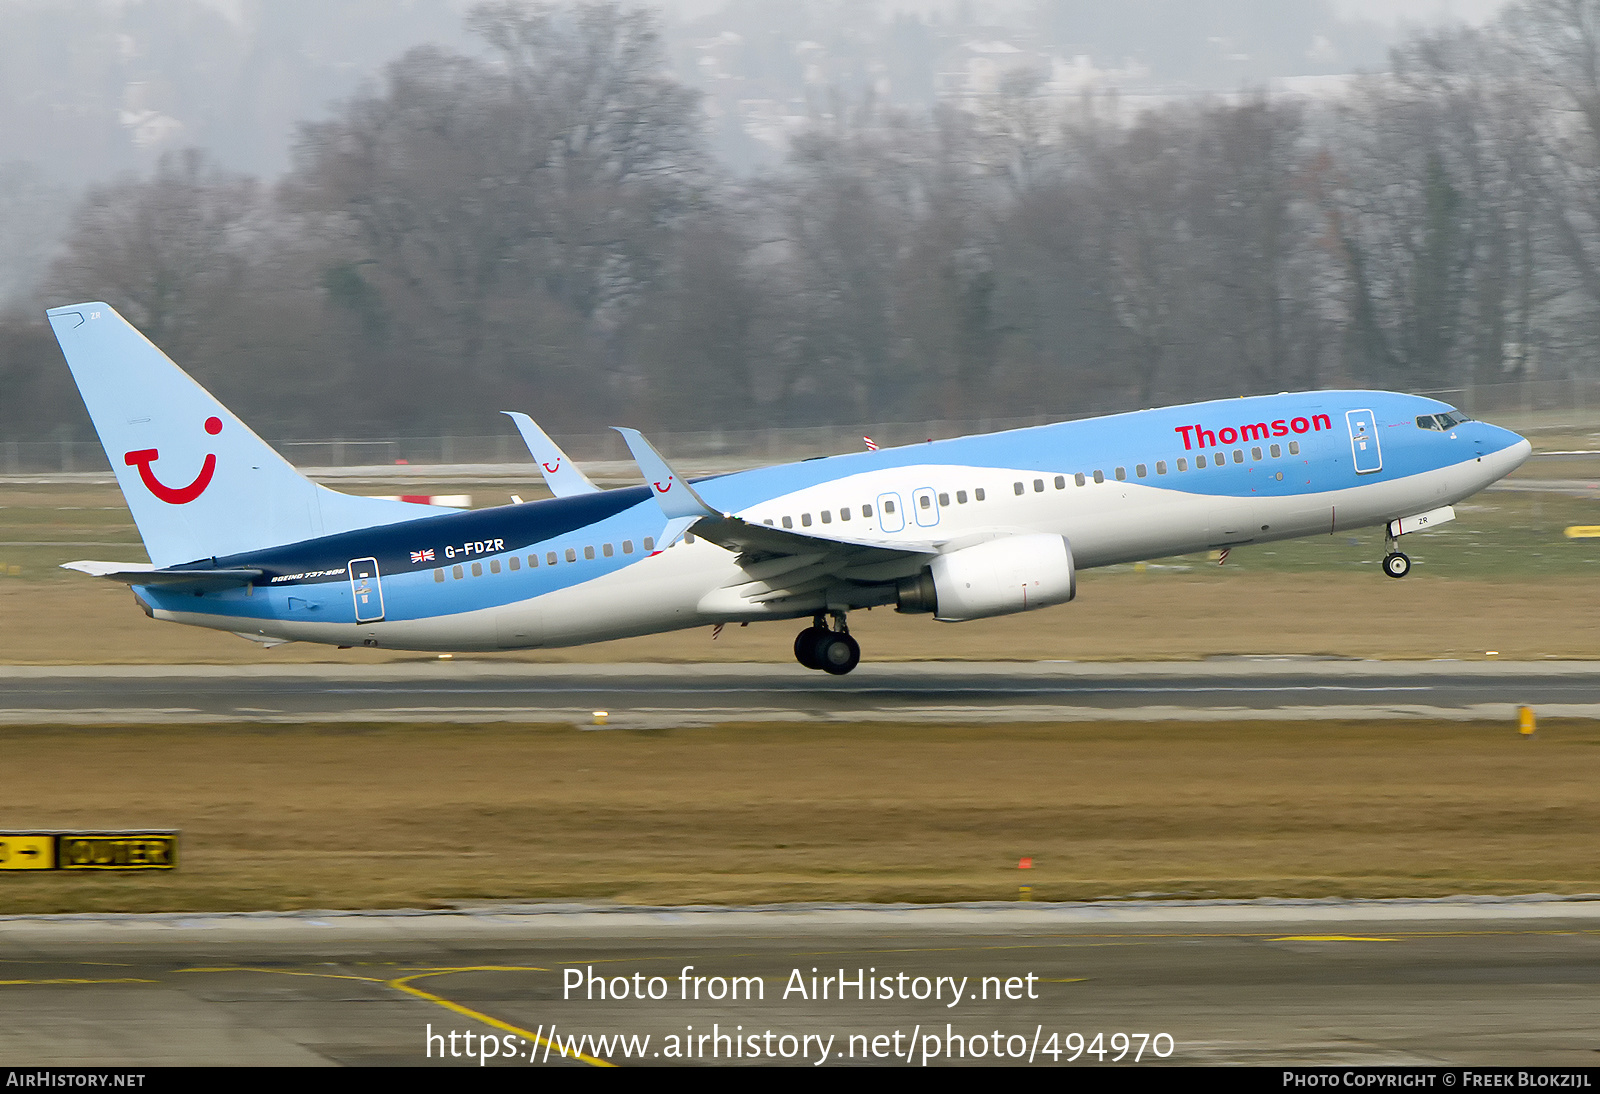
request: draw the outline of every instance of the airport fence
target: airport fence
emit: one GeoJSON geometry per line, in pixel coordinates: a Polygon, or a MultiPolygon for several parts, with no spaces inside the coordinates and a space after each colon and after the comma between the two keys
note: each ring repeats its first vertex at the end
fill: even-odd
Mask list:
{"type": "MultiPolygon", "coordinates": [[[[882,447],[1045,424],[1086,414],[1040,414],[1024,417],[706,430],[649,433],[651,440],[670,458],[701,467],[752,466],[862,450],[867,436],[882,447]]],[[[344,438],[280,438],[270,442],[295,466],[320,469],[404,469],[409,467],[512,465],[531,462],[526,450],[508,420],[505,431],[491,435],[439,435],[366,439],[344,438]]],[[[1487,385],[1422,392],[1450,403],[1471,414],[1531,435],[1564,433],[1600,435],[1600,378],[1572,378],[1487,385]]],[[[97,439],[63,436],[52,441],[0,439],[0,475],[109,472],[110,466],[97,439]]],[[[579,464],[628,464],[629,456],[619,435],[607,430],[573,434],[553,433],[557,441],[579,464]]]]}

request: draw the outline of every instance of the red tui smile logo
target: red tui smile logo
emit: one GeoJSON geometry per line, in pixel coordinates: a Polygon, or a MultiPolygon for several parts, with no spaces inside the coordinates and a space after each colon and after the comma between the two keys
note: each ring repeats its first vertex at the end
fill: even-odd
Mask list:
{"type": "MultiPolygon", "coordinates": [[[[175,505],[187,504],[200,496],[209,486],[216,468],[216,456],[212,452],[206,455],[200,472],[190,484],[177,488],[169,487],[158,480],[151,466],[159,457],[158,449],[148,449],[127,452],[124,457],[125,465],[137,467],[144,485],[160,500],[175,505]]],[[[214,436],[220,433],[223,424],[219,418],[213,416],[206,419],[204,426],[206,432],[214,436]]]]}
{"type": "Polygon", "coordinates": [[[552,474],[556,473],[559,469],[561,464],[560,458],[558,458],[554,464],[544,463],[542,465],[545,471],[552,474]]]}

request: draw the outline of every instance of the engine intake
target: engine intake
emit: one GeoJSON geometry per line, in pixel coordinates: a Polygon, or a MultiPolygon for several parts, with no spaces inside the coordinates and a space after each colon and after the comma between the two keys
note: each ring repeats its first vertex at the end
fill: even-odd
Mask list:
{"type": "Polygon", "coordinates": [[[897,587],[897,611],[909,613],[932,612],[939,621],[962,621],[1014,613],[1071,601],[1075,595],[1075,568],[1069,544],[1062,535],[1028,534],[993,540],[937,557],[929,568],[916,577],[902,580],[897,587]]]}

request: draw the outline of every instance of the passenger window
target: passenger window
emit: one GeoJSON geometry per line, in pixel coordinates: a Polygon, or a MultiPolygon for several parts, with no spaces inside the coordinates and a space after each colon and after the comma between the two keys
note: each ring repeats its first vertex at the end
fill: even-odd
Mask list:
{"type": "Polygon", "coordinates": [[[1035,492],[1043,492],[1045,488],[1044,483],[1042,479],[1035,479],[1033,482],[1033,487],[1035,492]]]}
{"type": "Polygon", "coordinates": [[[981,488],[976,488],[974,491],[974,497],[976,501],[981,502],[986,499],[985,489],[981,488]]]}
{"type": "Polygon", "coordinates": [[[832,521],[831,511],[825,510],[820,513],[822,524],[830,524],[832,521]]]}
{"type": "Polygon", "coordinates": [[[521,566],[521,562],[519,556],[511,556],[508,562],[509,570],[514,572],[520,570],[521,566]]]}
{"type": "Polygon", "coordinates": [[[1298,455],[1300,452],[1300,444],[1296,441],[1291,441],[1289,445],[1289,451],[1290,455],[1298,455]]]}
{"type": "Polygon", "coordinates": [[[501,569],[499,560],[495,559],[490,562],[490,572],[496,574],[500,573],[501,569]]]}
{"type": "Polygon", "coordinates": [[[644,551],[648,553],[654,550],[655,542],[653,537],[644,537],[642,545],[644,551]]]}
{"type": "Polygon", "coordinates": [[[568,563],[575,563],[577,559],[577,554],[575,548],[568,548],[565,552],[565,558],[568,563]]]}
{"type": "Polygon", "coordinates": [[[811,515],[808,513],[801,514],[801,524],[805,527],[810,527],[812,523],[811,515]]]}
{"type": "Polygon", "coordinates": [[[482,576],[483,572],[481,563],[477,562],[472,562],[471,567],[472,575],[475,577],[482,576]]]}
{"type": "Polygon", "coordinates": [[[634,551],[634,543],[630,540],[624,540],[622,544],[622,550],[625,555],[631,555],[634,551]]]}
{"type": "Polygon", "coordinates": [[[1080,472],[1075,474],[1074,479],[1076,485],[1080,487],[1084,486],[1087,480],[1085,474],[1080,472]]]}
{"type": "Polygon", "coordinates": [[[1177,468],[1179,472],[1184,472],[1188,470],[1188,464],[1186,458],[1179,458],[1177,461],[1177,468]]]}
{"type": "Polygon", "coordinates": [[[1272,444],[1269,450],[1272,458],[1281,458],[1281,447],[1277,444],[1272,444]]]}
{"type": "Polygon", "coordinates": [[[873,515],[873,511],[871,505],[862,505],[861,510],[863,518],[867,518],[870,519],[873,515]]]}
{"type": "Polygon", "coordinates": [[[966,504],[968,500],[968,496],[966,490],[958,490],[956,494],[956,499],[958,504],[966,504]]]}
{"type": "Polygon", "coordinates": [[[1097,469],[1093,473],[1093,479],[1097,484],[1105,482],[1103,471],[1097,469]]]}
{"type": "Polygon", "coordinates": [[[614,556],[614,548],[612,544],[607,543],[602,546],[602,553],[605,557],[609,558],[614,556]]]}
{"type": "Polygon", "coordinates": [[[1158,461],[1156,465],[1156,472],[1158,476],[1167,474],[1167,466],[1165,461],[1158,461]]]}
{"type": "Polygon", "coordinates": [[[948,507],[950,504],[950,499],[948,493],[939,493],[939,503],[941,507],[948,507]]]}
{"type": "Polygon", "coordinates": [[[1115,469],[1115,476],[1118,481],[1125,481],[1127,476],[1125,468],[1120,466],[1115,469]]]}
{"type": "Polygon", "coordinates": [[[683,539],[686,545],[693,545],[695,541],[695,536],[691,533],[685,533],[683,539]]]}
{"type": "Polygon", "coordinates": [[[1147,468],[1145,464],[1136,465],[1135,472],[1137,477],[1142,478],[1147,477],[1147,468]]]}
{"type": "Polygon", "coordinates": [[[786,515],[781,518],[782,526],[786,529],[793,529],[793,522],[791,517],[786,515]]]}
{"type": "Polygon", "coordinates": [[[537,554],[530,554],[527,558],[527,564],[530,569],[539,567],[539,559],[537,554]]]}
{"type": "Polygon", "coordinates": [[[1216,466],[1225,466],[1227,461],[1225,452],[1218,452],[1214,453],[1214,462],[1216,466]]]}
{"type": "Polygon", "coordinates": [[[459,580],[464,576],[462,567],[458,565],[452,568],[452,575],[454,579],[459,580]]]}
{"type": "Polygon", "coordinates": [[[546,564],[550,566],[556,565],[558,561],[558,557],[556,552],[552,551],[547,553],[546,558],[546,564]]]}
{"type": "Polygon", "coordinates": [[[1205,456],[1201,455],[1196,457],[1195,464],[1196,468],[1199,469],[1205,468],[1207,465],[1205,456]]]}
{"type": "Polygon", "coordinates": [[[1018,481],[1014,483],[1014,491],[1015,495],[1020,496],[1026,491],[1023,482],[1018,481]]]}
{"type": "Polygon", "coordinates": [[[592,560],[596,557],[594,547],[591,545],[586,545],[583,549],[584,557],[587,560],[592,560]]]}
{"type": "Polygon", "coordinates": [[[842,521],[848,521],[852,519],[851,511],[847,506],[839,511],[839,516],[842,521]]]}
{"type": "Polygon", "coordinates": [[[885,501],[883,504],[884,513],[892,514],[896,511],[895,504],[893,501],[885,501]]]}
{"type": "Polygon", "coordinates": [[[1263,454],[1261,448],[1257,447],[1251,449],[1252,455],[1252,459],[1255,461],[1259,461],[1263,459],[1263,454]]]}
{"type": "Polygon", "coordinates": [[[774,521],[769,518],[763,520],[763,524],[770,526],[774,526],[774,521]]]}
{"type": "Polygon", "coordinates": [[[444,570],[442,568],[434,570],[434,580],[437,582],[443,582],[445,579],[444,570]]]}
{"type": "Polygon", "coordinates": [[[1235,464],[1240,464],[1244,462],[1243,450],[1234,450],[1233,455],[1233,460],[1235,464]]]}
{"type": "Polygon", "coordinates": [[[1065,476],[1061,476],[1057,475],[1054,480],[1054,485],[1057,490],[1065,490],[1066,482],[1065,476]]]}
{"type": "Polygon", "coordinates": [[[924,494],[918,497],[918,501],[922,509],[927,510],[932,508],[931,499],[928,495],[924,494]]]}

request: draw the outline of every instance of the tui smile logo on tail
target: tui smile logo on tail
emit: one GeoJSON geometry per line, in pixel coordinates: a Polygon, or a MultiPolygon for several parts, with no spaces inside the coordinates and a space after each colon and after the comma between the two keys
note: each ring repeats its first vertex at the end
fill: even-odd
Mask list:
{"type": "MultiPolygon", "coordinates": [[[[159,449],[146,449],[124,453],[125,465],[137,467],[144,485],[159,499],[173,505],[187,504],[200,496],[209,486],[216,468],[216,455],[211,453],[206,454],[201,470],[194,480],[186,486],[174,488],[165,485],[157,478],[151,466],[159,457],[159,449]]],[[[220,433],[223,424],[219,418],[213,416],[206,419],[204,426],[206,432],[214,436],[220,433]]]]}

